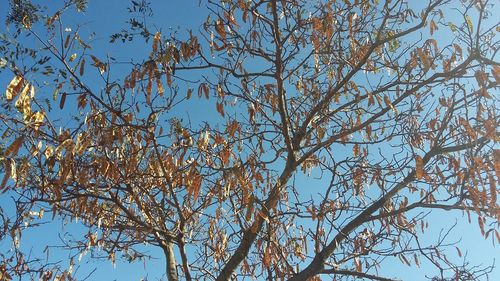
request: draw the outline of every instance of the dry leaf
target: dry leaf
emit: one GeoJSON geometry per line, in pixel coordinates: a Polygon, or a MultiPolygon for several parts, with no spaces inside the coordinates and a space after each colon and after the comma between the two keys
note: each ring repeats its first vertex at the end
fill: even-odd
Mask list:
{"type": "Polygon", "coordinates": [[[423,160],[420,156],[416,156],[415,158],[416,164],[416,169],[415,167],[416,174],[416,178],[419,179],[423,177],[424,175],[423,164],[423,160]]]}

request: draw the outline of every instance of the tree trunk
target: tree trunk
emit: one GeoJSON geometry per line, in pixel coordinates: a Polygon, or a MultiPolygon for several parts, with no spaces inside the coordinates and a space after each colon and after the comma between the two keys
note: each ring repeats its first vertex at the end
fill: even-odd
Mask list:
{"type": "Polygon", "coordinates": [[[171,242],[165,242],[163,247],[162,247],[164,251],[166,259],[166,270],[167,280],[172,281],[177,281],[179,280],[176,268],[176,264],[173,247],[173,243],[171,242]]]}

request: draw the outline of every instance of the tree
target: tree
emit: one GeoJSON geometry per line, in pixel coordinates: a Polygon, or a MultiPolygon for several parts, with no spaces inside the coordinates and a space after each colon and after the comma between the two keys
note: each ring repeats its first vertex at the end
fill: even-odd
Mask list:
{"type": "MultiPolygon", "coordinates": [[[[433,280],[474,280],[487,274],[490,268],[478,268],[468,260],[456,261],[446,256],[455,244],[443,236],[436,240],[426,238],[426,231],[440,228],[431,215],[452,211],[466,220],[477,220],[480,234],[499,243],[500,210],[497,197],[500,174],[498,87],[500,68],[497,58],[499,28],[492,13],[498,8],[493,1],[404,1],[209,0],[206,4],[211,13],[198,32],[166,32],[146,24],[155,11],[144,1],[132,1],[130,25],[110,37],[112,44],[145,43],[150,50],[143,60],[126,62],[95,49],[83,29],[65,30],[64,19],[86,8],[86,1],[68,1],[59,10],[51,13],[26,0],[12,0],[8,23],[17,30],[2,38],[5,70],[12,77],[2,101],[4,113],[0,117],[5,145],[2,155],[5,176],[0,189],[16,198],[17,211],[4,221],[3,239],[18,239],[22,230],[35,226],[41,211],[52,213],[53,219],[77,220],[88,229],[88,235],[65,246],[83,252],[101,249],[113,263],[118,254],[131,261],[143,257],[141,243],[160,247],[165,254],[165,272],[168,280],[228,280],[246,277],[273,280],[367,279],[390,280],[383,265],[398,262],[412,266],[423,264],[433,280]],[[206,119],[197,117],[192,108],[205,109],[206,119]],[[40,47],[28,44],[27,37],[34,39],[40,47]]],[[[30,273],[49,278],[73,278],[70,270],[41,264],[34,268],[18,246],[0,265],[3,279],[30,273]]]]}

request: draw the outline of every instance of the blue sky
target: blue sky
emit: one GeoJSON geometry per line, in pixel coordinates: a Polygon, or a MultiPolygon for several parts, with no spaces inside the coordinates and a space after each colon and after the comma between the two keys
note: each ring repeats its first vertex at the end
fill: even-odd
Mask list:
{"type": "MultiPolygon", "coordinates": [[[[109,44],[109,35],[118,32],[129,17],[126,8],[130,1],[113,0],[99,1],[90,0],[88,8],[86,12],[65,19],[65,27],[74,28],[79,24],[84,23],[83,29],[89,34],[95,31],[96,35],[92,43],[95,53],[104,57],[109,54],[119,60],[127,60],[134,58],[140,60],[148,55],[151,46],[140,43],[124,44],[119,43],[109,44]]],[[[155,280],[162,277],[164,269],[164,263],[162,252],[151,247],[151,253],[157,256],[156,260],[148,261],[144,264],[140,262],[131,264],[119,260],[114,268],[109,261],[95,262],[87,256],[82,258],[78,275],[81,279],[96,268],[89,280],[139,280],[144,276],[148,276],[148,280],[155,280]]],[[[500,260],[500,253],[498,247],[493,248],[490,240],[485,241],[480,235],[475,218],[472,219],[472,226],[465,222],[466,215],[439,211],[432,214],[432,220],[444,228],[458,222],[457,226],[452,233],[449,241],[462,239],[461,248],[463,253],[467,253],[471,261],[478,264],[488,265],[494,257],[500,260]]],[[[185,1],[164,0],[166,1],[151,1],[155,12],[154,23],[159,29],[166,30],[179,28],[179,34],[186,33],[188,29],[197,30],[206,18],[207,12],[203,6],[199,6],[199,0],[185,1]]],[[[33,248],[35,253],[43,251],[44,246],[50,242],[57,241],[57,236],[63,226],[62,222],[56,221],[24,233],[22,240],[23,247],[33,248]]],[[[424,274],[428,273],[425,263],[421,269],[407,267],[393,259],[394,263],[386,263],[386,276],[397,276],[405,280],[422,280],[424,274]]],[[[204,104],[200,103],[191,108],[189,114],[196,122],[206,118],[204,104]]],[[[9,72],[0,72],[0,88],[4,89],[12,77],[9,72]]],[[[69,255],[54,248],[54,259],[63,260],[62,264],[69,263],[65,258],[69,255]]],[[[82,232],[77,223],[70,222],[64,229],[75,233],[82,232]]],[[[433,229],[428,232],[425,240],[430,241],[435,240],[439,234],[439,229],[433,229]]],[[[6,1],[1,1],[0,6],[0,18],[3,19],[8,9],[6,1]]],[[[298,175],[297,182],[310,185],[310,180],[298,175]]],[[[491,276],[493,280],[500,280],[500,270],[496,269],[491,276]]],[[[452,248],[449,253],[451,259],[458,259],[456,251],[452,248]]],[[[0,204],[7,204],[8,200],[3,193],[0,197],[0,204]]],[[[11,247],[4,241],[0,241],[0,250],[11,247]]],[[[53,5],[53,1],[47,1],[47,5],[53,5]]],[[[87,81],[91,86],[94,81],[87,81]]]]}

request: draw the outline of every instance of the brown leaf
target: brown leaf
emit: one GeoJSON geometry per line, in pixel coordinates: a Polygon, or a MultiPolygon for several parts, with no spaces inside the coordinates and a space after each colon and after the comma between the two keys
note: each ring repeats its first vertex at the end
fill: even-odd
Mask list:
{"type": "Polygon", "coordinates": [[[269,267],[270,265],[271,259],[270,250],[269,246],[267,246],[264,251],[263,260],[263,264],[265,267],[269,267]]]}
{"type": "Polygon", "coordinates": [[[4,177],[1,183],[0,184],[0,190],[3,190],[5,187],[9,178],[11,178],[15,180],[16,176],[16,165],[14,160],[10,158],[6,158],[4,161],[4,177]]]}
{"type": "Polygon", "coordinates": [[[200,175],[196,175],[193,180],[192,184],[192,188],[191,188],[193,195],[193,201],[196,201],[199,195],[199,193],[201,185],[201,177],[200,175]]]}
{"type": "Polygon", "coordinates": [[[437,54],[439,50],[438,48],[437,41],[434,39],[430,39],[426,41],[431,44],[432,44],[433,48],[434,48],[434,52],[437,54]]]}
{"type": "Polygon", "coordinates": [[[24,138],[25,137],[17,137],[19,138],[15,139],[13,143],[6,149],[4,153],[4,157],[15,156],[16,156],[23,142],[24,138]]]}
{"type": "Polygon", "coordinates": [[[203,83],[203,89],[205,96],[206,99],[209,99],[209,89],[208,85],[207,85],[203,83]]]}
{"type": "Polygon", "coordinates": [[[149,77],[148,82],[146,89],[146,103],[149,105],[151,105],[151,101],[152,85],[152,81],[151,77],[149,77]]]}
{"type": "Polygon", "coordinates": [[[101,62],[98,58],[92,55],[91,54],[91,58],[93,61],[93,65],[98,68],[101,74],[104,74],[102,73],[106,72],[107,67],[105,63],[101,62]]]}
{"type": "Polygon", "coordinates": [[[251,195],[247,203],[246,208],[246,213],[245,217],[246,221],[250,221],[254,211],[254,197],[255,196],[251,195]]]}
{"type": "Polygon", "coordinates": [[[481,232],[481,234],[484,236],[485,235],[484,224],[483,218],[480,216],[478,216],[478,222],[481,232]]]}
{"type": "Polygon", "coordinates": [[[411,265],[408,259],[402,254],[400,254],[399,257],[401,261],[405,264],[409,266],[411,266],[411,265]]]}
{"type": "Polygon", "coordinates": [[[357,256],[355,257],[354,258],[354,262],[356,270],[356,271],[361,272],[362,272],[362,264],[358,256],[357,256]]]}
{"type": "Polygon", "coordinates": [[[156,81],[158,93],[161,96],[163,96],[164,93],[164,89],[160,79],[156,79],[156,81]]]}
{"type": "Polygon", "coordinates": [[[466,130],[469,136],[475,140],[477,140],[478,137],[476,133],[472,128],[469,122],[465,119],[461,117],[459,117],[459,122],[466,130]]]}
{"type": "Polygon", "coordinates": [[[134,89],[136,84],[136,70],[134,70],[136,69],[132,70],[131,75],[130,73],[129,85],[131,89],[134,89]]]}
{"type": "Polygon", "coordinates": [[[204,93],[206,99],[209,99],[209,90],[208,86],[204,83],[201,83],[198,88],[198,97],[201,98],[204,93]]]}
{"type": "Polygon", "coordinates": [[[225,114],[224,113],[224,106],[222,102],[221,103],[217,102],[216,105],[217,112],[218,112],[223,118],[225,114]]]}
{"type": "Polygon", "coordinates": [[[434,20],[431,20],[430,25],[430,34],[433,35],[434,31],[438,29],[438,27],[436,23],[435,24],[434,20]]]}
{"type": "Polygon", "coordinates": [[[497,84],[500,84],[500,66],[494,65],[491,71],[493,76],[496,81],[497,84]]]}
{"type": "Polygon", "coordinates": [[[84,75],[85,65],[85,60],[83,57],[80,64],[79,72],[80,76],[83,76],[84,75]]]}
{"type": "Polygon", "coordinates": [[[252,103],[248,108],[249,118],[249,119],[252,124],[255,123],[255,109],[252,103]]]}
{"type": "Polygon", "coordinates": [[[419,179],[423,177],[424,175],[423,164],[423,160],[420,156],[416,156],[415,158],[416,164],[416,169],[415,167],[416,174],[416,178],[419,179]]]}
{"type": "Polygon", "coordinates": [[[215,28],[217,33],[221,36],[222,41],[225,41],[226,37],[226,32],[224,27],[224,23],[223,25],[222,20],[217,20],[215,24],[215,28]]]}
{"type": "Polygon", "coordinates": [[[66,92],[63,92],[61,96],[61,98],[59,106],[60,109],[63,109],[64,107],[65,102],[67,94],[66,92]]]}
{"type": "Polygon", "coordinates": [[[393,105],[389,97],[388,96],[384,96],[384,101],[386,106],[391,108],[395,114],[398,114],[398,111],[397,110],[393,105]]]}
{"type": "Polygon", "coordinates": [[[201,83],[198,88],[198,97],[201,98],[203,90],[203,87],[204,83],[201,83]]]}
{"type": "Polygon", "coordinates": [[[161,34],[160,32],[156,32],[154,38],[153,42],[152,49],[153,52],[157,52],[158,46],[158,44],[161,38],[161,34]]]}
{"type": "Polygon", "coordinates": [[[64,45],[64,48],[68,48],[70,41],[70,35],[69,33],[66,37],[64,45]]]}
{"type": "Polygon", "coordinates": [[[417,48],[417,53],[424,67],[424,71],[430,70],[431,64],[430,60],[428,56],[422,48],[417,48]]]}
{"type": "Polygon", "coordinates": [[[475,72],[475,76],[476,80],[477,81],[479,86],[485,86],[488,80],[487,77],[489,76],[486,73],[480,70],[478,70],[475,72]]]}
{"type": "Polygon", "coordinates": [[[456,54],[458,54],[461,58],[462,56],[462,48],[457,44],[453,44],[453,46],[455,50],[456,54]]]}

